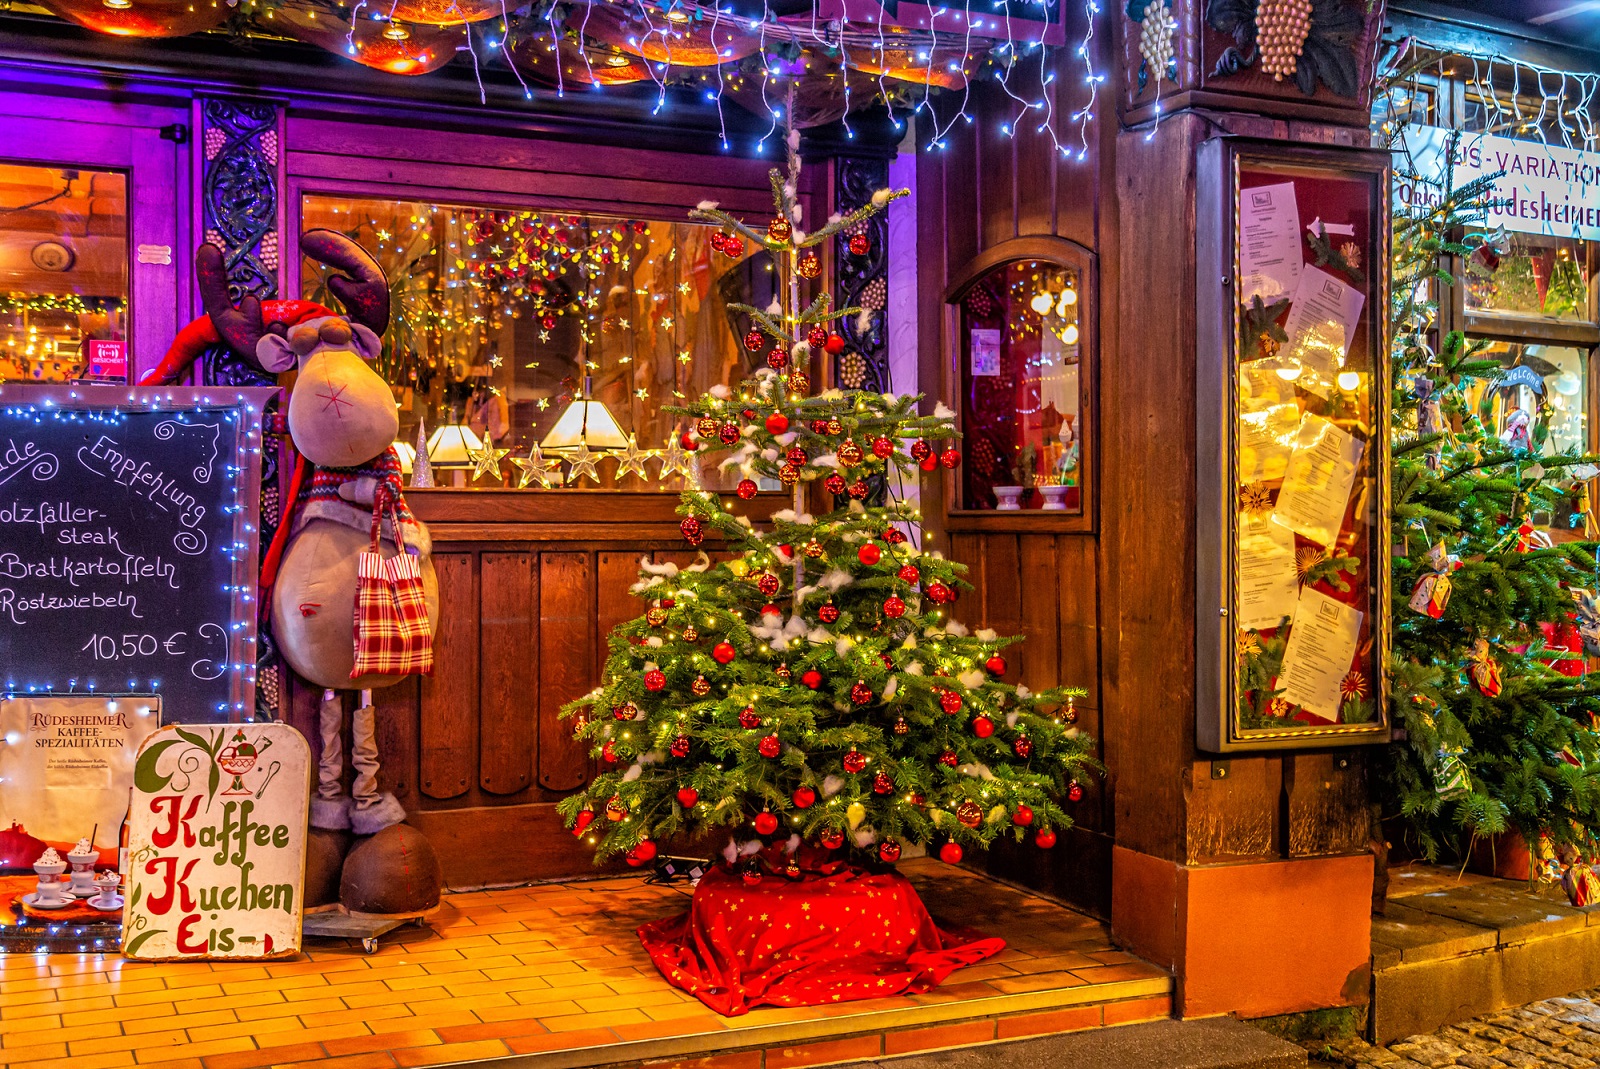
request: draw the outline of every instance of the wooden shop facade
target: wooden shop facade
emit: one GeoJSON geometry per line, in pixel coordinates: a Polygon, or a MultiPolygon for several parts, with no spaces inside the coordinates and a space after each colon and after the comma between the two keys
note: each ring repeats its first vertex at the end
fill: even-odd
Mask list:
{"type": "MultiPolygon", "coordinates": [[[[1313,76],[1275,79],[1218,1],[1148,6],[1173,22],[1166,40],[1116,4],[1088,24],[1085,5],[1061,4],[1057,78],[1016,67],[1012,84],[978,80],[920,112],[869,113],[808,128],[800,196],[816,221],[889,185],[912,189],[853,251],[842,240],[821,265],[839,297],[874,314],[811,370],[820,383],[921,393],[957,412],[965,438],[963,466],[925,476],[919,493],[929,544],[971,568],[956,617],[1028,640],[1008,655],[1010,680],[1086,687],[1076,722],[1099,741],[1105,776],[1085,782],[1057,848],[1001,847],[973,863],[1108,919],[1125,948],[1175,973],[1180,1015],[1268,1015],[1365,1001],[1375,841],[1369,748],[1389,740],[1382,690],[1386,569],[1361,568],[1350,597],[1318,604],[1342,661],[1304,668],[1303,700],[1291,709],[1251,707],[1234,666],[1274,591],[1241,584],[1244,564],[1283,566],[1283,546],[1249,525],[1245,486],[1294,478],[1270,422],[1296,393],[1346,458],[1352,494],[1319,543],[1309,490],[1290,541],[1384,559],[1388,153],[1373,150],[1373,68],[1408,33],[1446,50],[1519,55],[1559,70],[1593,70],[1595,58],[1507,21],[1502,37],[1435,9],[1415,14],[1348,0],[1337,34],[1312,26],[1313,76]],[[1309,230],[1340,253],[1315,276],[1338,281],[1336,359],[1263,377],[1241,369],[1271,341],[1251,302],[1292,296],[1313,263],[1273,259],[1272,242],[1309,230]],[[1239,194],[1271,189],[1298,196],[1294,227],[1239,194]],[[1056,118],[1037,130],[1035,99],[1056,118]]],[[[610,629],[640,611],[629,591],[642,559],[689,561],[674,510],[682,478],[615,474],[571,487],[475,477],[462,443],[491,441],[521,455],[550,438],[584,380],[623,434],[656,449],[677,432],[668,406],[749,370],[726,304],[771,297],[759,261],[725,270],[686,213],[706,199],[755,221],[771,214],[770,165],[783,149],[774,116],[680,85],[605,89],[520,83],[506,64],[456,62],[415,78],[361,66],[291,39],[108,36],[16,4],[0,18],[0,290],[0,378],[138,381],[200,309],[193,250],[207,240],[224,248],[237,291],[318,301],[326,282],[297,239],[313,226],[346,231],[373,251],[389,276],[395,314],[379,366],[400,400],[400,445],[429,453],[435,486],[407,489],[408,504],[431,529],[441,611],[433,675],[375,692],[382,781],[432,840],[453,888],[584,877],[593,863],[554,811],[594,770],[558,711],[598,682],[610,629]],[[539,265],[592,256],[593,269],[554,278],[539,265]]],[[[1544,347],[1548,383],[1574,406],[1569,438],[1593,443],[1594,243],[1570,240],[1552,251],[1576,297],[1557,315],[1528,314],[1459,295],[1451,315],[1513,348],[1544,347]]],[[[1497,85],[1441,63],[1427,78],[1428,125],[1487,129],[1482,94],[1497,85]]],[[[257,709],[316,738],[320,694],[266,658],[256,683],[257,709]]],[[[775,486],[752,504],[757,515],[785,504],[775,486]]]]}

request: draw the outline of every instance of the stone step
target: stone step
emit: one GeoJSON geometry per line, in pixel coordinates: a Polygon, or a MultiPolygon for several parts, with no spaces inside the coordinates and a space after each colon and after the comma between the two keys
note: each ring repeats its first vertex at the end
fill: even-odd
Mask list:
{"type": "Polygon", "coordinates": [[[1188,1021],[1166,1020],[1031,1039],[855,1063],[838,1069],[1037,1069],[1055,1066],[1078,1066],[1096,1069],[1302,1069],[1309,1064],[1305,1050],[1230,1017],[1188,1021]]]}

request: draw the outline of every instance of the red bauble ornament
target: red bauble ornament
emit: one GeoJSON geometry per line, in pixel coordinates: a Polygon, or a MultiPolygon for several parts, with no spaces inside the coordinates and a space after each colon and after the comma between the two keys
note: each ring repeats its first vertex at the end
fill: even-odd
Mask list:
{"type": "Polygon", "coordinates": [[[795,465],[785,464],[780,468],[779,475],[780,482],[787,487],[792,487],[800,481],[801,473],[801,469],[795,465]]]}
{"type": "Polygon", "coordinates": [[[863,479],[858,479],[848,487],[849,496],[854,499],[860,500],[865,498],[871,490],[869,486],[863,479]]]}
{"type": "Polygon", "coordinates": [[[678,758],[683,758],[689,756],[691,745],[691,739],[686,735],[677,735],[670,745],[670,752],[673,757],[678,758]]]}
{"type": "Polygon", "coordinates": [[[824,488],[829,494],[837,496],[845,493],[847,488],[846,480],[836,472],[827,476],[824,480],[824,488]]]}
{"type": "Polygon", "coordinates": [[[820,260],[814,252],[808,252],[801,255],[796,266],[797,273],[802,277],[808,279],[814,279],[820,275],[822,269],[820,260]]]}
{"type": "Polygon", "coordinates": [[[762,881],[762,873],[756,868],[752,868],[742,872],[742,880],[745,885],[751,887],[758,886],[762,881]]]}
{"type": "Polygon", "coordinates": [[[842,830],[834,828],[829,828],[820,833],[819,838],[820,845],[827,849],[838,849],[844,843],[844,835],[842,830]]]}
{"type": "Polygon", "coordinates": [[[982,823],[983,813],[981,807],[969,799],[960,803],[956,810],[956,817],[963,826],[970,828],[976,828],[982,823]]]}
{"type": "MultiPolygon", "coordinates": [[[[856,256],[865,256],[871,251],[871,241],[865,233],[858,233],[850,237],[847,244],[850,253],[856,256]]],[[[957,851],[959,861],[959,847],[957,851]]]]}
{"type": "Polygon", "coordinates": [[[803,548],[803,551],[808,558],[815,559],[819,559],[823,557],[826,551],[822,544],[814,540],[807,542],[803,548]]]}
{"type": "Polygon", "coordinates": [[[766,337],[759,329],[751,328],[744,337],[744,344],[747,350],[753,353],[761,351],[766,345],[766,337]]]}
{"type": "Polygon", "coordinates": [[[742,419],[751,420],[755,418],[755,410],[747,407],[741,410],[742,419]]]}
{"type": "Polygon", "coordinates": [[[607,741],[602,748],[602,759],[609,763],[615,763],[617,759],[614,741],[607,741]]]}
{"type": "Polygon", "coordinates": [[[769,835],[775,832],[778,826],[778,818],[769,811],[764,811],[754,817],[753,824],[757,833],[763,835],[769,835]]]}
{"type": "MultiPolygon", "coordinates": [[[[704,697],[710,692],[711,684],[702,676],[697,676],[691,685],[691,693],[697,697],[704,697]]],[[[698,632],[691,628],[686,628],[683,637],[686,642],[693,642],[698,636],[698,632]]]]}
{"type": "Polygon", "coordinates": [[[948,767],[955,768],[958,764],[958,757],[954,751],[946,749],[940,754],[938,759],[940,763],[948,767]]]}
{"type": "Polygon", "coordinates": [[[747,479],[742,479],[737,485],[735,491],[738,497],[744,500],[749,500],[754,498],[758,492],[758,486],[753,480],[747,479]]]}
{"type": "Polygon", "coordinates": [[[1057,837],[1053,830],[1046,828],[1042,828],[1037,832],[1035,840],[1037,846],[1042,849],[1051,849],[1056,843],[1057,837]]]}
{"type": "Polygon", "coordinates": [[[1075,802],[1081,800],[1083,793],[1082,786],[1075,780],[1070,782],[1068,789],[1068,800],[1075,802]]]}
{"type": "Polygon", "coordinates": [[[621,721],[627,721],[636,719],[638,712],[637,707],[633,702],[625,702],[613,707],[613,711],[614,719],[621,721]]]}
{"type": "Polygon", "coordinates": [[[898,860],[901,855],[901,846],[895,839],[886,839],[880,844],[878,852],[880,859],[886,863],[893,863],[898,860]]]}
{"type": "Polygon", "coordinates": [[[858,550],[857,556],[861,563],[868,566],[875,566],[881,558],[881,551],[875,543],[866,542],[858,550]]]}
{"type": "Polygon", "coordinates": [[[736,657],[736,651],[731,643],[724,641],[713,647],[712,654],[713,658],[720,664],[726,665],[736,657]]]}
{"type": "Polygon", "coordinates": [[[732,258],[736,258],[742,255],[745,250],[744,240],[740,237],[736,235],[728,235],[724,242],[722,250],[724,254],[732,258]]]}
{"type": "Polygon", "coordinates": [[[1016,755],[1020,758],[1026,759],[1030,757],[1033,751],[1033,745],[1030,739],[1026,736],[1020,736],[1013,741],[1013,748],[1016,755]]]}
{"type": "Polygon", "coordinates": [[[686,809],[692,808],[698,802],[698,793],[696,789],[692,787],[682,787],[676,793],[676,797],[679,804],[686,809]]]}
{"type": "Polygon", "coordinates": [[[796,808],[807,809],[816,802],[816,794],[813,788],[803,785],[795,789],[792,795],[792,800],[796,808]]]}
{"type": "Polygon", "coordinates": [[[874,778],[873,789],[876,794],[889,794],[896,788],[893,779],[887,772],[880,769],[876,774],[874,778]]]}
{"type": "Polygon", "coordinates": [[[740,726],[747,730],[753,730],[761,725],[761,719],[752,706],[746,706],[740,712],[737,719],[740,726]]]}
{"type": "Polygon", "coordinates": [[[781,616],[781,610],[775,604],[769,603],[761,608],[759,615],[764,616],[768,615],[781,616]]]}
{"type": "Polygon", "coordinates": [[[940,848],[939,855],[941,861],[952,865],[959,864],[963,857],[963,848],[955,842],[947,842],[940,848]]]}
{"type": "Polygon", "coordinates": [[[865,458],[862,449],[853,439],[847,438],[838,447],[836,454],[840,462],[847,466],[852,466],[861,462],[865,458]]]}
{"type": "Polygon", "coordinates": [[[918,463],[920,469],[925,472],[932,472],[937,470],[939,466],[938,456],[935,454],[930,454],[920,460],[918,463]]]}
{"type": "Polygon", "coordinates": [[[996,676],[1002,676],[1006,673],[1007,666],[1006,662],[1002,656],[998,654],[993,654],[985,662],[985,667],[988,672],[996,676]]]}
{"type": "Polygon", "coordinates": [[[768,352],[766,359],[767,366],[775,370],[782,370],[787,366],[789,362],[787,353],[781,348],[776,347],[768,352]]]}
{"type": "Polygon", "coordinates": [[[734,444],[740,439],[740,429],[736,423],[730,421],[722,424],[719,433],[720,440],[725,444],[734,444]]]}
{"type": "Polygon", "coordinates": [[[895,442],[890,438],[881,436],[874,439],[871,445],[871,450],[874,456],[881,460],[890,457],[895,451],[895,442]]]}
{"type": "Polygon", "coordinates": [[[920,580],[920,573],[917,567],[911,564],[905,564],[897,571],[897,577],[901,580],[909,584],[917,584],[920,580]]]}
{"type": "Polygon", "coordinates": [[[975,735],[979,738],[988,738],[992,736],[994,731],[994,723],[986,716],[980,716],[974,719],[971,725],[975,735]]]}
{"type": "Polygon", "coordinates": [[[595,813],[589,809],[584,809],[577,814],[573,828],[571,829],[572,833],[575,837],[580,837],[592,822],[595,817],[595,813]]]}
{"type": "Polygon", "coordinates": [[[765,736],[758,742],[758,751],[764,758],[776,758],[781,750],[781,743],[779,737],[774,734],[765,736]]]}
{"type": "Polygon", "coordinates": [[[887,543],[891,545],[897,545],[906,542],[906,536],[899,528],[893,527],[889,527],[884,530],[881,537],[887,543]]]}
{"type": "Polygon", "coordinates": [[[652,841],[647,839],[640,842],[624,856],[629,866],[640,867],[650,862],[657,856],[657,845],[652,841]]]}
{"type": "Polygon", "coordinates": [[[803,673],[801,679],[802,683],[810,689],[815,690],[819,688],[823,681],[821,673],[814,668],[803,673]]]}
{"type": "Polygon", "coordinates": [[[950,690],[942,690],[939,695],[940,708],[946,713],[953,715],[961,710],[963,703],[962,696],[957,692],[950,690]]]}
{"type": "MultiPolygon", "coordinates": [[[[825,340],[824,347],[829,354],[837,355],[843,352],[846,346],[845,340],[840,335],[830,333],[825,340]]],[[[835,431],[832,433],[839,433],[835,431]]]]}
{"type": "Polygon", "coordinates": [[[940,456],[940,463],[947,469],[954,469],[959,466],[961,459],[959,451],[952,449],[947,449],[940,456]]]}
{"type": "Polygon", "coordinates": [[[791,446],[787,451],[785,455],[785,459],[788,464],[798,466],[803,465],[807,462],[809,458],[805,449],[799,446],[791,446]]]}
{"type": "Polygon", "coordinates": [[[936,580],[928,586],[926,592],[929,600],[937,604],[942,604],[950,600],[951,588],[936,580]]]}
{"type": "Polygon", "coordinates": [[[818,608],[818,618],[820,622],[827,624],[835,623],[839,619],[840,611],[833,603],[829,602],[818,608]]]}
{"type": "Polygon", "coordinates": [[[663,690],[666,684],[666,677],[664,672],[658,668],[645,671],[643,678],[644,687],[649,691],[656,692],[663,690]]]}
{"type": "Polygon", "coordinates": [[[701,544],[704,538],[703,525],[697,517],[687,516],[680,523],[680,530],[684,539],[692,546],[697,546],[701,544]]]}
{"type": "Polygon", "coordinates": [[[900,618],[906,613],[906,603],[897,596],[892,595],[883,602],[882,610],[885,616],[892,618],[900,618]]]}
{"type": "Polygon", "coordinates": [[[775,596],[782,588],[782,580],[775,573],[765,572],[757,580],[758,590],[769,598],[775,596]]]}
{"type": "Polygon", "coordinates": [[[696,452],[699,447],[699,442],[694,439],[691,435],[686,432],[680,435],[680,444],[683,449],[688,452],[696,452]]]}
{"type": "Polygon", "coordinates": [[[1034,814],[1030,806],[1023,804],[1019,804],[1013,814],[1012,818],[1015,825],[1026,827],[1032,824],[1034,819],[1034,814]]]}
{"type": "Polygon", "coordinates": [[[853,704],[860,705],[868,704],[875,698],[872,689],[862,680],[858,680],[851,688],[850,697],[853,704]]]}
{"type": "Polygon", "coordinates": [[[853,747],[842,759],[842,765],[845,771],[853,774],[858,773],[864,769],[867,763],[867,757],[853,747]]]}
{"type": "Polygon", "coordinates": [[[541,317],[541,326],[546,330],[553,330],[556,324],[556,317],[552,315],[547,315],[541,317]]]}
{"type": "Polygon", "coordinates": [[[814,325],[808,329],[807,338],[807,342],[814,349],[823,347],[827,341],[828,333],[825,328],[820,325],[814,325]]]}
{"type": "Polygon", "coordinates": [[[714,250],[722,251],[728,235],[720,231],[713,231],[708,240],[709,243],[714,250]]]}
{"type": "Polygon", "coordinates": [[[765,427],[768,432],[776,436],[787,432],[789,425],[789,420],[784,414],[776,412],[767,417],[765,421],[765,427]]]}
{"type": "Polygon", "coordinates": [[[910,447],[910,455],[914,460],[921,461],[932,454],[932,448],[926,440],[918,440],[910,447]]]}
{"type": "Polygon", "coordinates": [[[776,217],[769,222],[768,229],[768,239],[774,243],[787,243],[792,235],[792,225],[788,219],[781,217],[776,217]]]}

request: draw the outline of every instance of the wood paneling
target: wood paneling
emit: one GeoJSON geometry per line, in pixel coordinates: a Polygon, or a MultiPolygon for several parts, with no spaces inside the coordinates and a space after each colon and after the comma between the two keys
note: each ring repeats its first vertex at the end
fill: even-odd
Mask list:
{"type": "Polygon", "coordinates": [[[511,553],[482,553],[479,558],[481,578],[480,617],[481,646],[479,655],[480,695],[487,696],[480,714],[479,786],[494,795],[511,795],[528,787],[532,779],[539,722],[536,690],[525,685],[530,677],[538,679],[539,657],[535,591],[538,572],[535,555],[527,551],[511,553]]]}
{"type": "Polygon", "coordinates": [[[464,795],[475,781],[478,752],[479,656],[479,608],[474,555],[463,552],[438,552],[437,547],[432,559],[439,581],[440,619],[435,638],[433,674],[421,681],[420,722],[421,793],[431,799],[450,799],[464,795]]]}
{"type": "Polygon", "coordinates": [[[581,552],[549,552],[540,554],[540,596],[539,658],[543,668],[539,681],[538,720],[538,783],[547,790],[571,792],[587,781],[587,758],[582,745],[574,738],[570,722],[559,719],[560,706],[584,694],[597,680],[594,666],[595,566],[592,553],[581,552]]]}

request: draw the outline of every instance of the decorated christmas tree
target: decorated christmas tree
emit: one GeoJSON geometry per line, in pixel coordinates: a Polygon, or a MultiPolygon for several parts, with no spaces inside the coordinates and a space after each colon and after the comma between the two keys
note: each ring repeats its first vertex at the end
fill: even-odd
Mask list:
{"type": "Polygon", "coordinates": [[[901,195],[882,189],[861,209],[806,232],[797,198],[797,135],[791,135],[788,169],[771,172],[777,216],[759,230],[706,202],[692,214],[721,228],[715,246],[732,258],[755,246],[771,253],[778,296],[766,309],[737,306],[752,322],[744,344],[769,365],[735,387],[719,387],[679,410],[687,424],[681,444],[738,473],[738,502],[754,501],[762,478],[792,489],[794,503],[759,527],[712,492],[693,488],[681,496],[682,534],[693,547],[712,537],[719,561],[704,555],[687,567],[646,562],[633,591],[645,604],[645,614],[613,631],[602,686],[565,708],[604,769],[585,789],[560,803],[567,824],[603,857],[622,854],[635,865],[648,863],[671,836],[709,838],[754,881],[773,868],[799,877],[802,842],[840,860],[895,862],[909,846],[929,847],[950,863],[1003,834],[1049,849],[1071,821],[1067,808],[1092,764],[1091,740],[1073,727],[1075,689],[1034,693],[1005,681],[1004,648],[1018,640],[966,629],[953,616],[965,568],[921,547],[920,514],[893,493],[906,480],[960,463],[953,421],[944,407],[919,415],[919,397],[833,390],[811,393],[808,369],[818,349],[841,349],[830,323],[863,313],[802,292],[821,273],[819,250],[901,195]]]}
{"type": "Polygon", "coordinates": [[[1600,819],[1600,746],[1593,719],[1600,710],[1600,690],[1584,672],[1582,652],[1600,653],[1594,598],[1600,582],[1587,482],[1597,474],[1595,457],[1547,450],[1551,403],[1541,382],[1535,390],[1527,368],[1508,367],[1484,354],[1487,343],[1451,333],[1438,337],[1437,302],[1440,287],[1458,284],[1449,264],[1469,264],[1492,236],[1481,230],[1495,175],[1457,187],[1448,165],[1444,175],[1411,177],[1436,192],[1436,206],[1397,211],[1394,222],[1393,367],[1394,720],[1405,736],[1386,752],[1384,813],[1404,818],[1411,847],[1430,858],[1462,854],[1476,837],[1518,832],[1544,860],[1590,854],[1600,819]]]}

